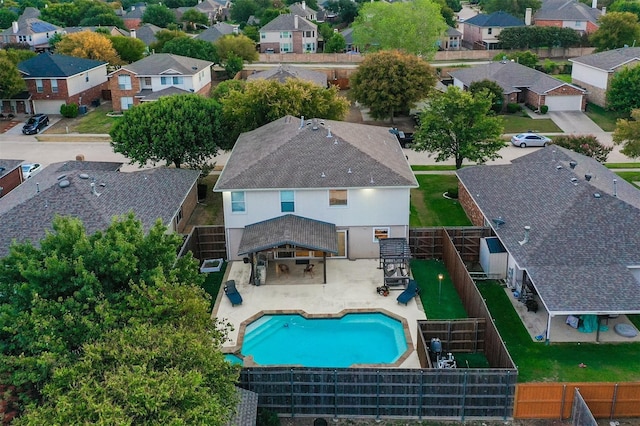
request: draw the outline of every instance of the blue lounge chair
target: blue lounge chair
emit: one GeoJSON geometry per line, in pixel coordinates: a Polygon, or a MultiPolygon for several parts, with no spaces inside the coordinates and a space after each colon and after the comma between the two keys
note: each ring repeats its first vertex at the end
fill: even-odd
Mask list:
{"type": "Polygon", "coordinates": [[[225,283],[224,288],[225,293],[229,299],[232,305],[233,306],[242,304],[243,299],[242,298],[236,287],[235,280],[230,280],[225,283]]]}
{"type": "Polygon", "coordinates": [[[419,294],[419,290],[416,281],[411,278],[407,287],[397,298],[398,303],[401,303],[407,305],[409,301],[419,294]]]}

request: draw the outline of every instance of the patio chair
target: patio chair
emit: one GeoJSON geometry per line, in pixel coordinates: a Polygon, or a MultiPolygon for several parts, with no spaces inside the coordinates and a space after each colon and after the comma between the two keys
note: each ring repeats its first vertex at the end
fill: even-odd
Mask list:
{"type": "Polygon", "coordinates": [[[243,300],[236,287],[235,280],[230,280],[225,283],[224,288],[225,293],[231,302],[232,306],[241,305],[243,300]]]}
{"type": "Polygon", "coordinates": [[[401,303],[407,305],[409,301],[419,294],[419,289],[415,280],[410,279],[408,284],[406,288],[397,298],[398,303],[401,303]]]}

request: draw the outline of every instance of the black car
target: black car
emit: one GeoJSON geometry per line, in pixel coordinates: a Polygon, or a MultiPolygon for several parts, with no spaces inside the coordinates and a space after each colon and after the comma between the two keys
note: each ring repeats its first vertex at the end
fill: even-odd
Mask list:
{"type": "Polygon", "coordinates": [[[39,133],[40,131],[48,125],[49,121],[49,117],[45,114],[37,114],[31,117],[30,117],[26,124],[23,126],[22,131],[26,135],[39,133]]]}

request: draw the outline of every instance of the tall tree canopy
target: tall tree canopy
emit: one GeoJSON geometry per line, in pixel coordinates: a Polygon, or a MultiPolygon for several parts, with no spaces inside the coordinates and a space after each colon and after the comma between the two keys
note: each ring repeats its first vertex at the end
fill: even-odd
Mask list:
{"type": "Polygon", "coordinates": [[[0,55],[0,99],[9,99],[27,88],[24,80],[16,65],[4,55],[0,55]]]}
{"type": "Polygon", "coordinates": [[[0,29],[5,29],[11,27],[12,23],[13,22],[18,20],[18,15],[14,12],[8,9],[4,8],[0,10],[0,29]]]}
{"type": "Polygon", "coordinates": [[[582,40],[580,36],[574,29],[570,28],[530,26],[517,27],[505,28],[497,37],[504,49],[526,49],[544,47],[570,47],[579,46],[582,40]]]}
{"type": "Polygon", "coordinates": [[[230,34],[222,37],[214,43],[220,55],[221,61],[227,61],[231,53],[245,61],[250,63],[259,59],[258,53],[256,49],[256,43],[245,35],[236,35],[230,34]]]}
{"type": "Polygon", "coordinates": [[[590,35],[590,40],[596,48],[598,52],[624,47],[624,45],[631,46],[640,39],[640,24],[638,21],[638,16],[630,12],[610,12],[599,18],[599,29],[590,35]]]}
{"type": "Polygon", "coordinates": [[[502,109],[504,105],[504,92],[502,87],[496,82],[491,80],[487,79],[473,82],[469,85],[469,91],[474,95],[479,94],[480,91],[484,90],[488,92],[492,100],[492,104],[491,108],[494,112],[499,113],[502,109]]]}
{"type": "Polygon", "coordinates": [[[170,53],[183,56],[190,57],[213,62],[214,64],[218,64],[220,60],[218,52],[215,46],[211,43],[207,41],[188,37],[177,37],[168,41],[163,45],[162,50],[163,53],[170,53]]]}
{"type": "Polygon", "coordinates": [[[631,119],[618,119],[615,130],[613,134],[613,142],[617,145],[622,145],[621,153],[631,158],[635,158],[640,157],[640,109],[635,109],[631,111],[631,119]]]}
{"type": "Polygon", "coordinates": [[[153,102],[142,103],[125,112],[124,117],[114,125],[110,132],[112,140],[111,144],[115,152],[121,153],[131,160],[131,163],[137,163],[142,166],[150,161],[156,163],[161,161],[180,167],[185,164],[195,168],[204,163],[208,158],[217,154],[222,135],[220,120],[221,114],[221,106],[216,100],[205,98],[196,94],[187,94],[163,97],[153,102]]]}
{"type": "Polygon", "coordinates": [[[147,47],[143,41],[137,38],[120,36],[109,36],[113,47],[123,62],[127,63],[131,63],[139,60],[143,58],[147,47]]]}
{"type": "Polygon", "coordinates": [[[498,151],[506,145],[501,136],[504,126],[501,118],[494,115],[491,110],[492,98],[486,91],[482,91],[475,95],[450,85],[445,93],[431,99],[421,116],[421,126],[414,136],[413,149],[420,152],[425,151],[436,155],[436,161],[445,161],[450,158],[454,158],[457,170],[461,167],[465,159],[475,162],[483,162],[500,157],[498,151]]]}
{"type": "Polygon", "coordinates": [[[640,93],[640,67],[635,66],[625,68],[615,74],[611,80],[609,87],[606,94],[607,102],[607,108],[609,109],[628,114],[634,109],[640,108],[640,99],[637,94],[640,93]]]}
{"type": "Polygon", "coordinates": [[[152,24],[162,28],[166,28],[170,24],[175,23],[175,15],[169,8],[164,5],[160,4],[152,4],[147,7],[144,13],[142,18],[143,22],[152,24]]]}
{"type": "Polygon", "coordinates": [[[181,19],[182,22],[185,26],[187,30],[196,30],[196,24],[206,25],[209,24],[209,19],[206,14],[195,9],[189,9],[183,13],[181,19]]]}
{"type": "Polygon", "coordinates": [[[164,29],[157,32],[155,36],[156,42],[150,44],[149,48],[158,52],[163,52],[165,44],[174,39],[179,38],[190,38],[184,31],[164,29]]]}
{"type": "Polygon", "coordinates": [[[90,31],[83,31],[81,32],[69,34],[63,37],[56,45],[56,53],[75,57],[105,61],[112,65],[117,65],[122,63],[109,38],[103,34],[90,31]]]}
{"type": "Polygon", "coordinates": [[[352,26],[354,43],[364,50],[375,50],[396,49],[415,54],[431,60],[437,49],[437,42],[446,30],[446,24],[440,12],[441,7],[438,3],[431,0],[413,0],[409,2],[374,2],[364,4],[352,26]]]}
{"type": "Polygon", "coordinates": [[[337,87],[323,88],[313,83],[296,79],[288,79],[284,84],[274,80],[258,80],[247,82],[242,89],[235,85],[219,97],[223,106],[225,128],[227,135],[224,148],[232,147],[240,133],[252,130],[286,115],[300,116],[338,120],[344,119],[349,108],[349,101],[339,95],[337,87]]]}
{"type": "Polygon", "coordinates": [[[50,3],[47,8],[40,8],[41,12],[40,19],[65,27],[72,26],[85,26],[114,25],[124,29],[124,24],[121,18],[116,15],[114,9],[105,3],[89,0],[77,0],[73,2],[50,3]]]}
{"type": "Polygon", "coordinates": [[[429,64],[416,56],[402,53],[397,51],[383,51],[367,55],[350,79],[351,93],[353,98],[370,109],[371,116],[375,119],[391,118],[393,123],[394,113],[409,109],[417,102],[427,97],[436,82],[435,73],[429,64]]]}

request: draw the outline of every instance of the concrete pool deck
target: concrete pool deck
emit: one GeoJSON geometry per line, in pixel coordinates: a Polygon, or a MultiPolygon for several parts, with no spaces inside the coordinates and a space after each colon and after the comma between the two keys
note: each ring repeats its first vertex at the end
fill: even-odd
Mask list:
{"type": "MultiPolygon", "coordinates": [[[[327,284],[322,284],[322,263],[314,260],[315,267],[313,276],[303,274],[304,265],[291,265],[290,273],[277,276],[267,273],[266,284],[255,286],[249,283],[250,265],[242,262],[230,262],[224,280],[235,280],[237,289],[243,299],[243,304],[233,307],[221,289],[218,295],[211,315],[224,322],[229,322],[233,327],[223,348],[224,352],[237,348],[240,338],[239,334],[242,323],[264,311],[302,311],[314,315],[318,314],[335,315],[347,310],[352,311],[385,311],[406,320],[413,350],[399,367],[404,368],[420,368],[417,354],[415,350],[417,339],[417,320],[425,320],[426,316],[418,297],[413,299],[406,306],[397,302],[396,297],[401,293],[401,289],[391,291],[389,296],[385,297],[378,294],[375,289],[383,284],[383,273],[376,258],[353,261],[342,259],[327,259],[327,284]]],[[[275,272],[275,265],[272,261],[268,268],[275,272]]]]}

